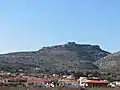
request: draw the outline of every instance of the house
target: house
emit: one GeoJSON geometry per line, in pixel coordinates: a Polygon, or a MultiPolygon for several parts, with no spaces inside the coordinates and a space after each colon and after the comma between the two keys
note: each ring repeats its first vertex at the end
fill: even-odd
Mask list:
{"type": "Polygon", "coordinates": [[[116,87],[115,83],[112,82],[108,84],[108,88],[109,87],[115,88],[116,87]]]}
{"type": "Polygon", "coordinates": [[[69,87],[79,87],[79,85],[78,81],[70,79],[59,79],[58,82],[60,86],[69,87]]]}
{"type": "Polygon", "coordinates": [[[120,87],[120,81],[116,81],[115,84],[116,82],[116,86],[120,87]]]}
{"type": "Polygon", "coordinates": [[[115,82],[111,82],[108,86],[113,87],[120,87],[120,81],[113,81],[115,82]]]}
{"type": "Polygon", "coordinates": [[[80,86],[83,87],[87,87],[89,85],[83,81],[85,81],[89,79],[86,77],[81,77],[76,81],[78,81],[80,86]]]}
{"type": "Polygon", "coordinates": [[[82,82],[88,85],[88,87],[107,87],[108,83],[108,81],[104,80],[86,80],[82,82]]]}
{"type": "Polygon", "coordinates": [[[1,83],[8,84],[10,79],[6,78],[2,80],[1,79],[1,83]]]}
{"type": "Polygon", "coordinates": [[[15,85],[24,85],[24,84],[26,81],[26,79],[21,77],[11,77],[7,78],[0,80],[0,84],[1,83],[5,85],[12,85],[10,86],[15,85]]]}
{"type": "Polygon", "coordinates": [[[80,84],[80,86],[87,87],[107,87],[108,83],[108,81],[106,80],[101,80],[97,78],[91,79],[86,78],[88,77],[80,77],[78,80],[80,84]]]}
{"type": "Polygon", "coordinates": [[[46,84],[47,83],[51,81],[48,79],[41,78],[37,78],[33,77],[35,78],[28,78],[26,84],[25,82],[25,86],[29,86],[27,87],[32,86],[45,86],[46,84]]]}
{"type": "Polygon", "coordinates": [[[68,78],[66,79],[75,79],[74,75],[70,75],[66,77],[68,78]]]}

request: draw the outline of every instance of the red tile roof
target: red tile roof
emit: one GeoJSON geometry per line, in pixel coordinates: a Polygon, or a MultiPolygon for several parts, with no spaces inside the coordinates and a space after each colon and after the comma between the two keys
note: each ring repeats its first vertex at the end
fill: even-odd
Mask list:
{"type": "Polygon", "coordinates": [[[108,83],[104,80],[86,80],[82,82],[89,83],[96,83],[97,84],[108,83]]]}
{"type": "Polygon", "coordinates": [[[33,79],[29,78],[27,81],[28,83],[37,82],[35,83],[42,82],[49,82],[50,80],[49,79],[37,78],[31,78],[33,79]]]}

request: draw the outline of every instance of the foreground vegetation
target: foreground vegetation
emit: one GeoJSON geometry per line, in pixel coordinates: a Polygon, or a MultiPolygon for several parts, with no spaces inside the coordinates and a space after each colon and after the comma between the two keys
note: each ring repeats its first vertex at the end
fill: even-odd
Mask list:
{"type": "MultiPolygon", "coordinates": [[[[33,88],[35,89],[32,88],[28,90],[80,90],[77,88],[33,88]]],[[[27,90],[27,88],[23,87],[0,87],[0,90],[27,90]]],[[[90,89],[86,89],[89,90],[120,90],[120,88],[88,88],[90,89]]]]}
{"type": "Polygon", "coordinates": [[[87,90],[120,90],[120,88],[90,88],[87,90]]]}

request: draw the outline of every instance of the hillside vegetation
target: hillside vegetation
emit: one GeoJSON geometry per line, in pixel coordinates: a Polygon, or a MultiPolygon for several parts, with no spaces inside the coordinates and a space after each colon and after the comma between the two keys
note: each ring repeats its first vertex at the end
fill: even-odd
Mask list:
{"type": "Polygon", "coordinates": [[[99,68],[95,65],[93,63],[102,58],[106,56],[110,53],[101,49],[98,45],[78,44],[77,44],[74,42],[69,42],[69,43],[62,45],[48,46],[50,47],[44,47],[41,49],[37,51],[29,52],[20,52],[4,54],[0,55],[0,68],[3,69],[9,70],[16,69],[20,69],[29,70],[33,67],[37,67],[40,68],[39,71],[44,72],[50,72],[63,71],[67,70],[68,71],[79,71],[81,69],[97,69],[99,68]]]}

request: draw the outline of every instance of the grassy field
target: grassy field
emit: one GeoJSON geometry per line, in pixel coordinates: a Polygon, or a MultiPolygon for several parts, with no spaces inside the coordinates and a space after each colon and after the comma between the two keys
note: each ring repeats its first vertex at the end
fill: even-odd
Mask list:
{"type": "MultiPolygon", "coordinates": [[[[80,90],[76,88],[77,89],[73,88],[38,88],[34,89],[28,89],[31,90],[80,90]]],[[[22,87],[0,87],[0,90],[28,90],[26,88],[22,87]]],[[[90,88],[87,90],[120,90],[120,88],[90,88]]]]}

